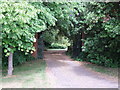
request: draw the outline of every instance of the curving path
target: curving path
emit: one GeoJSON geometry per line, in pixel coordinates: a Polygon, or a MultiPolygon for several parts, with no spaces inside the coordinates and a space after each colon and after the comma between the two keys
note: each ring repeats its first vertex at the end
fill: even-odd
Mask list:
{"type": "Polygon", "coordinates": [[[74,61],[64,54],[65,51],[63,50],[59,51],[55,50],[47,50],[49,51],[45,51],[45,59],[47,63],[47,73],[49,76],[49,80],[53,88],[118,88],[118,84],[117,82],[106,79],[93,72],[92,72],[83,65],[82,62],[80,62],[74,61]]]}

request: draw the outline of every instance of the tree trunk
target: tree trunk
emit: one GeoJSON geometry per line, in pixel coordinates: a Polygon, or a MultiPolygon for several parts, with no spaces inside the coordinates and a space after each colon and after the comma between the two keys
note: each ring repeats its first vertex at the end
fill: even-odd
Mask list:
{"type": "Polygon", "coordinates": [[[78,57],[79,55],[82,51],[82,40],[81,42],[82,37],[81,33],[79,33],[76,35],[75,36],[73,40],[73,50],[72,57],[78,57]]]}
{"type": "Polygon", "coordinates": [[[72,46],[68,46],[67,52],[70,52],[71,54],[72,50],[72,46]]]}
{"type": "Polygon", "coordinates": [[[38,52],[37,58],[39,59],[43,59],[44,55],[44,51],[43,53],[44,49],[44,44],[43,37],[43,33],[41,33],[43,32],[39,33],[38,42],[38,47],[37,54],[38,52]]]}
{"type": "Polygon", "coordinates": [[[11,51],[10,54],[8,58],[8,76],[11,76],[13,73],[13,53],[11,51]]]}
{"type": "Polygon", "coordinates": [[[0,46],[0,68],[1,70],[2,62],[2,46],[0,46]]]}

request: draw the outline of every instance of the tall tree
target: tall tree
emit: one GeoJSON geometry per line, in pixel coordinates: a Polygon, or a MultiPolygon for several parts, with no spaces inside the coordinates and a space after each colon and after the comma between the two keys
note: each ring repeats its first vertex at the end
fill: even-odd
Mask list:
{"type": "Polygon", "coordinates": [[[37,8],[30,3],[24,1],[18,2],[10,2],[6,1],[8,2],[0,2],[0,24],[2,27],[2,38],[3,40],[2,45],[5,53],[8,58],[8,75],[12,75],[13,69],[13,53],[17,50],[25,51],[26,53],[26,54],[30,52],[31,54],[35,50],[33,46],[33,42],[35,41],[35,37],[34,37],[36,32],[40,32],[46,29],[47,28],[47,24],[54,25],[55,19],[50,13],[49,15],[47,8],[44,8],[40,2],[40,8],[37,8]]]}

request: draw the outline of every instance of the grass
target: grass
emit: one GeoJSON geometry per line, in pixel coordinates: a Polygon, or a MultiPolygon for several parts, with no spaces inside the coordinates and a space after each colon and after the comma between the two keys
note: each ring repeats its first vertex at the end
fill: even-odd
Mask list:
{"type": "Polygon", "coordinates": [[[102,74],[107,75],[114,78],[118,78],[118,68],[110,68],[102,66],[100,66],[93,64],[85,64],[85,66],[93,70],[94,71],[98,72],[102,74]]]}
{"type": "Polygon", "coordinates": [[[24,64],[14,67],[14,75],[10,77],[7,77],[6,74],[7,70],[5,69],[3,70],[2,83],[2,87],[5,88],[39,88],[46,87],[48,83],[47,82],[46,76],[45,72],[46,64],[44,60],[33,60],[35,61],[31,61],[27,62],[24,64]]]}

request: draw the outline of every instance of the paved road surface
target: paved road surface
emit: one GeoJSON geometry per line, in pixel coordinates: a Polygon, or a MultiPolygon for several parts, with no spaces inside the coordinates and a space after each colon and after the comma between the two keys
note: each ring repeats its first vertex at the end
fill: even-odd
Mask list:
{"type": "Polygon", "coordinates": [[[50,50],[45,52],[45,59],[47,63],[47,72],[49,76],[49,81],[50,81],[53,88],[118,88],[118,83],[104,78],[95,73],[90,71],[89,69],[85,68],[81,62],[80,63],[76,61],[74,61],[64,54],[64,51],[60,50],[62,51],[57,51],[53,50],[53,51],[50,50]]]}

